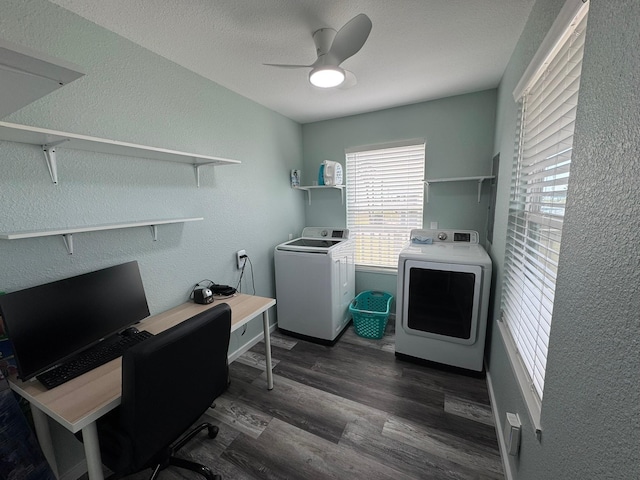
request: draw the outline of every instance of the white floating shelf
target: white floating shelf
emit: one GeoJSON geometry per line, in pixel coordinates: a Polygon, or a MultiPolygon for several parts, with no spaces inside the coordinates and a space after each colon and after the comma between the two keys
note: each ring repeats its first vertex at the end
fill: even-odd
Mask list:
{"type": "Polygon", "coordinates": [[[496,176],[471,176],[469,177],[456,177],[433,179],[425,179],[424,181],[426,189],[426,202],[429,203],[429,185],[432,183],[458,182],[465,181],[478,181],[478,203],[480,202],[481,196],[481,191],[483,180],[492,179],[496,176]]]}
{"type": "Polygon", "coordinates": [[[189,218],[163,219],[109,224],[104,224],[76,227],[41,230],[24,231],[0,233],[0,239],[10,240],[62,235],[66,247],[69,254],[73,254],[73,234],[79,233],[120,229],[148,226],[152,228],[153,241],[157,240],[157,225],[191,222],[191,221],[203,221],[203,217],[193,217],[189,218]]]}
{"type": "Polygon", "coordinates": [[[178,151],[83,135],[63,132],[35,127],[4,122],[0,122],[0,140],[40,146],[44,152],[53,183],[58,184],[57,174],[56,149],[70,149],[142,158],[177,163],[191,164],[196,170],[196,180],[199,187],[199,168],[203,166],[216,166],[242,163],[237,160],[178,151]]]}
{"type": "Polygon", "coordinates": [[[337,189],[341,191],[341,196],[342,204],[344,204],[344,193],[345,185],[315,185],[313,186],[303,186],[291,187],[295,189],[306,191],[308,200],[308,204],[311,205],[311,191],[315,189],[337,189]]]}

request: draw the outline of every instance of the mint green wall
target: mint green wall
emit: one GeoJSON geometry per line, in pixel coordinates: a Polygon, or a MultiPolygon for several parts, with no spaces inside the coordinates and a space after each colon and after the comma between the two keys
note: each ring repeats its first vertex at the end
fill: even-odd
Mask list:
{"type": "MultiPolygon", "coordinates": [[[[69,256],[60,237],[8,241],[0,240],[0,290],[11,291],[132,260],[138,260],[152,313],[158,313],[186,301],[193,285],[204,278],[235,285],[239,276],[235,266],[235,250],[246,249],[253,263],[257,295],[273,296],[273,247],[304,226],[304,201],[289,186],[288,171],[302,166],[302,141],[300,125],[189,71],[44,0],[3,0],[0,15],[0,38],[78,64],[87,75],[7,117],[3,121],[241,160],[241,165],[201,169],[201,187],[197,189],[192,166],[58,148],[59,186],[52,185],[40,147],[0,141],[0,231],[11,231],[87,225],[161,218],[204,216],[204,221],[158,227],[158,241],[154,243],[148,227],[74,235],[75,253],[69,256]]],[[[244,335],[234,334],[230,348],[231,353],[262,332],[261,320],[252,322],[244,335]]],[[[75,460],[62,458],[59,466],[63,472],[75,460]]],[[[252,293],[250,281],[243,290],[252,293]]]]}
{"type": "Polygon", "coordinates": [[[47,1],[3,0],[0,28],[2,38],[72,62],[86,71],[87,75],[2,120],[10,122],[241,160],[241,165],[201,168],[201,187],[196,188],[194,170],[187,165],[77,151],[58,149],[59,186],[52,185],[40,148],[9,142],[0,142],[0,197],[4,213],[0,219],[0,231],[35,229],[171,217],[203,216],[205,221],[159,228],[159,240],[153,243],[148,228],[75,235],[75,255],[67,255],[60,237],[0,242],[3,264],[0,270],[0,287],[8,291],[132,259],[139,259],[153,314],[185,301],[192,284],[204,278],[232,284],[239,280],[235,265],[235,250],[245,248],[253,261],[258,294],[273,294],[272,249],[304,224],[304,202],[289,188],[288,171],[301,165],[301,126],[294,122],[174,64],[47,1]]]}
{"type": "MultiPolygon", "coordinates": [[[[426,162],[425,173],[427,177],[440,178],[488,175],[491,170],[495,116],[496,90],[478,92],[354,116],[302,125],[304,164],[301,183],[309,185],[316,179],[320,163],[325,159],[338,161],[345,167],[345,148],[355,147],[409,139],[426,139],[426,162]]],[[[436,184],[431,186],[429,202],[425,204],[423,225],[428,228],[431,222],[437,221],[440,228],[470,229],[479,231],[481,240],[486,236],[487,212],[490,188],[487,181],[483,187],[481,201],[477,202],[477,182],[468,182],[436,184]]],[[[339,227],[346,226],[346,211],[337,190],[313,191],[311,205],[306,207],[306,221],[308,225],[339,227]]],[[[395,275],[358,272],[356,278],[356,291],[379,289],[395,294],[395,275]]]]}
{"type": "MultiPolygon", "coordinates": [[[[504,422],[506,412],[518,413],[523,424],[522,442],[518,459],[508,457],[510,478],[521,480],[554,479],[636,479],[640,477],[640,360],[638,340],[640,335],[640,253],[637,237],[640,227],[640,98],[637,93],[640,80],[640,56],[628,54],[640,48],[640,4],[635,0],[622,0],[617,2],[591,2],[587,29],[569,189],[547,363],[542,414],[542,440],[536,439],[498,329],[494,327],[489,360],[489,369],[499,420],[504,422]]],[[[498,189],[497,216],[492,254],[497,278],[495,304],[500,305],[511,164],[504,161],[513,151],[516,114],[512,91],[564,3],[556,0],[537,0],[499,87],[495,153],[503,152],[498,189]]]]}

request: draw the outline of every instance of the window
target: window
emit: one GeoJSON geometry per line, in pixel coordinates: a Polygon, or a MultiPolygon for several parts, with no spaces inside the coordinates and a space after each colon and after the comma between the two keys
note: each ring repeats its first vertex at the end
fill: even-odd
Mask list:
{"type": "Polygon", "coordinates": [[[356,244],[356,264],[362,266],[390,268],[397,268],[398,254],[405,244],[409,241],[411,229],[422,228],[424,187],[425,142],[415,142],[347,151],[346,157],[347,225],[356,244]]]}
{"type": "Polygon", "coordinates": [[[536,68],[526,70],[535,72],[525,82],[521,81],[514,94],[520,109],[518,132],[512,179],[506,247],[502,303],[503,319],[521,362],[528,376],[529,387],[537,397],[538,406],[543,396],[547,351],[554,301],[555,286],[572,151],[587,14],[587,4],[569,0],[560,15],[567,17],[567,4],[573,9],[552,43],[546,38],[542,45],[553,44],[536,68]]]}

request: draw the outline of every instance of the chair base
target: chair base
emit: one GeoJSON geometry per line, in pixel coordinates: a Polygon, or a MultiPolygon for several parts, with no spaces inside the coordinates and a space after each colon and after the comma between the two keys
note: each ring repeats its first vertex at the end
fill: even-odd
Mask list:
{"type": "Polygon", "coordinates": [[[180,458],[175,455],[183,446],[204,429],[208,429],[208,436],[212,439],[216,437],[219,431],[218,427],[208,423],[202,423],[191,430],[173,445],[162,463],[156,465],[149,480],[156,480],[158,476],[159,472],[170,466],[191,470],[203,476],[208,480],[222,480],[221,476],[213,473],[209,467],[195,462],[180,458]]]}

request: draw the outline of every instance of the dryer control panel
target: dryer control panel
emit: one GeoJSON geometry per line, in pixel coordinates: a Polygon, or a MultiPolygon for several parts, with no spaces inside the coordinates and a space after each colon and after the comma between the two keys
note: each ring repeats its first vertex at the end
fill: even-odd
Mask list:
{"type": "Polygon", "coordinates": [[[410,236],[412,242],[416,241],[416,243],[434,243],[439,242],[448,243],[479,244],[479,236],[478,232],[469,230],[445,230],[423,229],[413,229],[410,236]]]}

